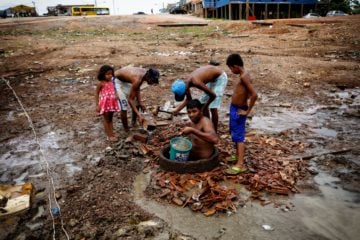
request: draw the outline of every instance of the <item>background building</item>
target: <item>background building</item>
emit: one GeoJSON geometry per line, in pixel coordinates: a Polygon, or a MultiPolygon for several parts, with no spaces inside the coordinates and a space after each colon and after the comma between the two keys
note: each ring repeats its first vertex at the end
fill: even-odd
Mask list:
{"type": "Polygon", "coordinates": [[[18,6],[8,8],[3,11],[5,12],[4,15],[6,17],[32,17],[37,16],[36,8],[24,5],[16,5],[18,6]]]}
{"type": "Polygon", "coordinates": [[[47,15],[52,16],[82,16],[101,15],[107,15],[111,14],[109,8],[105,7],[100,7],[92,5],[56,5],[58,6],[53,6],[47,7],[48,13],[47,15]]]}
{"type": "Polygon", "coordinates": [[[186,9],[192,13],[207,18],[217,18],[233,20],[243,20],[268,19],[291,18],[296,18],[304,16],[307,13],[316,11],[318,0],[198,0],[190,0],[185,3],[186,9]]]}

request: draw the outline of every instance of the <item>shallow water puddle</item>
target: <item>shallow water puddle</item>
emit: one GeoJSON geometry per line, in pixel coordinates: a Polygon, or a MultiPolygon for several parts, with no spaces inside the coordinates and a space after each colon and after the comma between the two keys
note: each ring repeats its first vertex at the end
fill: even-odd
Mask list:
{"type": "Polygon", "coordinates": [[[71,163],[67,163],[69,164],[65,164],[66,172],[67,170],[68,175],[72,176],[76,173],[81,171],[82,169],[82,168],[71,163]]]}
{"type": "MultiPolygon", "coordinates": [[[[356,203],[356,195],[336,188],[330,184],[338,180],[324,173],[320,173],[316,178],[316,181],[319,185],[320,193],[315,195],[297,194],[292,197],[276,197],[279,202],[290,202],[294,204],[295,208],[285,212],[271,204],[266,206],[262,206],[257,202],[248,201],[244,207],[238,209],[236,213],[226,213],[217,215],[210,217],[206,217],[200,213],[194,213],[190,209],[180,207],[146,198],[143,193],[150,180],[150,174],[142,174],[138,175],[134,183],[134,194],[135,202],[145,210],[168,222],[172,228],[197,239],[212,239],[216,238],[227,239],[240,239],[239,233],[242,239],[321,239],[325,238],[332,239],[355,239],[360,233],[356,223],[360,220],[360,212],[355,210],[359,208],[359,204],[356,203]],[[270,232],[263,228],[264,225],[272,227],[270,232]]],[[[243,185],[239,191],[241,196],[247,195],[243,190],[243,185]]]]}
{"type": "Polygon", "coordinates": [[[288,129],[296,128],[307,122],[312,121],[313,117],[302,112],[282,110],[281,112],[275,112],[268,116],[254,116],[250,122],[250,128],[261,130],[272,133],[278,133],[288,129]]]}
{"type": "Polygon", "coordinates": [[[2,146],[4,153],[0,157],[0,168],[5,170],[1,178],[2,181],[10,182],[13,181],[17,184],[23,183],[29,178],[35,179],[44,176],[46,167],[46,160],[48,163],[50,168],[54,168],[54,165],[63,165],[68,176],[72,176],[76,173],[82,170],[82,168],[76,165],[75,160],[80,158],[73,157],[78,153],[74,151],[69,150],[67,146],[62,146],[58,143],[65,140],[69,137],[60,130],[57,131],[45,133],[39,137],[39,142],[43,155],[42,155],[38,145],[37,144],[35,139],[31,138],[33,136],[22,136],[10,139],[7,143],[2,146]],[[14,174],[9,175],[6,170],[11,169],[14,174]]]}
{"type": "Polygon", "coordinates": [[[336,131],[325,127],[320,127],[322,128],[315,128],[310,130],[317,134],[325,137],[335,137],[337,136],[337,132],[336,131]]]}
{"type": "Polygon", "coordinates": [[[315,178],[315,182],[319,185],[320,194],[313,196],[308,196],[300,194],[295,196],[293,201],[296,207],[296,211],[298,212],[304,226],[317,234],[325,237],[329,239],[355,239],[359,236],[360,232],[359,228],[356,226],[360,219],[359,204],[359,194],[349,192],[337,187],[336,182],[340,181],[340,179],[331,176],[321,171],[315,178]]]}

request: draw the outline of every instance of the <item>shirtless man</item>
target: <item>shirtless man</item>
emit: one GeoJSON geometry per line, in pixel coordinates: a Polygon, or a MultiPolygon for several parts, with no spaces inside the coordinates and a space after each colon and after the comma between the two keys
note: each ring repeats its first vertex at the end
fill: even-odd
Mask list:
{"type": "Polygon", "coordinates": [[[210,108],[212,122],[217,133],[218,121],[218,109],[220,108],[223,95],[225,89],[227,84],[227,77],[226,73],[219,68],[215,66],[211,65],[207,65],[194,70],[186,80],[182,80],[178,79],[172,85],[172,91],[175,95],[175,101],[183,101],[172,113],[175,115],[184,108],[187,104],[192,98],[190,91],[190,87],[194,87],[204,91],[204,95],[200,99],[201,103],[204,104],[203,111],[205,116],[210,117],[208,110],[210,108]]]}
{"type": "Polygon", "coordinates": [[[235,84],[230,107],[230,132],[232,139],[236,146],[236,158],[237,162],[233,167],[227,170],[227,173],[232,174],[238,174],[247,170],[244,167],[244,156],[245,148],[244,144],[245,136],[245,127],[247,115],[250,113],[257,99],[257,94],[251,82],[251,79],[249,73],[245,71],[243,60],[239,54],[232,54],[228,56],[226,64],[234,74],[240,74],[239,78],[235,84]]]}
{"type": "Polygon", "coordinates": [[[192,149],[189,156],[189,160],[207,159],[213,154],[214,150],[214,145],[218,143],[219,139],[216,133],[213,125],[209,118],[203,116],[202,107],[201,102],[197,99],[192,99],[187,105],[187,112],[190,119],[192,123],[191,126],[185,127],[180,134],[189,135],[192,142],[192,149]]]}
{"type": "Polygon", "coordinates": [[[115,79],[114,77],[115,88],[118,96],[121,109],[121,120],[124,128],[127,132],[129,130],[127,116],[128,105],[130,105],[132,112],[132,124],[135,125],[137,116],[139,119],[140,124],[143,122],[144,118],[139,111],[139,107],[143,112],[147,110],[146,109],[141,100],[140,91],[140,86],[146,81],[149,85],[158,84],[159,80],[159,74],[158,70],[152,68],[148,69],[137,67],[124,67],[114,72],[115,79]]]}

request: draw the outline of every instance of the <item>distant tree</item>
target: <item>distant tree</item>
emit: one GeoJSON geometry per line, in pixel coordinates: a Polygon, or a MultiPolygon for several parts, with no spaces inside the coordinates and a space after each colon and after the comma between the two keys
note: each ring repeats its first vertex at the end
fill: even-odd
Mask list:
{"type": "Polygon", "coordinates": [[[351,11],[350,4],[350,0],[331,0],[330,4],[331,8],[330,10],[340,10],[346,13],[350,13],[351,11]]]}
{"type": "Polygon", "coordinates": [[[360,14],[360,1],[358,0],[353,0],[351,3],[352,12],[355,14],[360,14]]]}
{"type": "Polygon", "coordinates": [[[335,10],[340,10],[346,13],[351,13],[351,8],[350,6],[352,1],[352,5],[354,1],[359,2],[359,0],[319,0],[318,9],[317,7],[318,11],[317,12],[321,15],[325,16],[328,11],[335,10]]]}

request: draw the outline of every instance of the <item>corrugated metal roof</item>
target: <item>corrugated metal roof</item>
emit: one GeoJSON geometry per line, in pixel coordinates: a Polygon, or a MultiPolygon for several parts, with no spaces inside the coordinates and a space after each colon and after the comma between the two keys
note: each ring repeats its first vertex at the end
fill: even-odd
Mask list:
{"type": "Polygon", "coordinates": [[[14,7],[9,8],[14,11],[30,11],[35,8],[24,5],[18,5],[14,7]]]}
{"type": "Polygon", "coordinates": [[[201,0],[189,0],[185,3],[190,3],[195,4],[200,3],[203,1],[201,0]]]}

